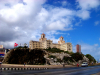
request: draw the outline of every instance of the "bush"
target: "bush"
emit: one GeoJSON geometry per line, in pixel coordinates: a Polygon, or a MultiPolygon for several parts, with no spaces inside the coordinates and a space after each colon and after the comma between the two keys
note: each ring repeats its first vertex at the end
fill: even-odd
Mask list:
{"type": "Polygon", "coordinates": [[[73,53],[71,56],[76,62],[83,59],[83,55],[79,53],[73,53]]]}
{"type": "Polygon", "coordinates": [[[70,53],[68,51],[64,51],[64,53],[70,53]]]}
{"type": "Polygon", "coordinates": [[[46,51],[54,53],[60,53],[65,51],[55,48],[49,48],[44,50],[46,50],[46,51]]]}

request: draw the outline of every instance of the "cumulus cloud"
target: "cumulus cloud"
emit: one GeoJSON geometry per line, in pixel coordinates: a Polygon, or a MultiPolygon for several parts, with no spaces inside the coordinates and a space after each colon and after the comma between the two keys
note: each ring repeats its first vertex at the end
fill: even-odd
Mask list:
{"type": "Polygon", "coordinates": [[[14,42],[26,42],[28,43],[31,38],[33,39],[35,37],[31,37],[34,35],[35,36],[36,36],[35,40],[38,36],[37,35],[37,32],[35,35],[36,30],[35,32],[35,28],[38,26],[34,25],[33,26],[33,22],[36,15],[41,11],[42,7],[42,4],[46,1],[44,0],[23,0],[23,2],[20,2],[20,0],[12,0],[14,1],[8,0],[0,0],[0,39],[1,45],[2,43],[5,47],[9,48],[7,47],[13,47],[12,42],[14,45],[14,42]],[[9,45],[6,44],[8,43],[9,45]],[[30,35],[30,39],[29,37],[30,35]],[[23,4],[24,3],[26,4],[23,4]],[[25,40],[26,39],[28,40],[25,40]]]}
{"type": "Polygon", "coordinates": [[[79,6],[78,4],[78,8],[81,8],[83,10],[90,10],[90,9],[98,7],[100,4],[100,0],[76,0],[77,3],[78,1],[79,6]]]}
{"type": "Polygon", "coordinates": [[[85,20],[89,18],[90,18],[90,12],[85,10],[81,10],[77,11],[77,16],[83,19],[84,20],[85,20]]]}
{"type": "Polygon", "coordinates": [[[97,8],[100,4],[100,0],[76,0],[77,4],[77,7],[79,10],[77,14],[77,16],[83,19],[84,20],[88,19],[89,17],[90,19],[90,10],[93,9],[97,8]]]}
{"type": "MultiPolygon", "coordinates": [[[[96,50],[99,45],[98,44],[90,45],[86,43],[79,43],[80,46],[81,44],[81,49],[82,53],[86,53],[85,54],[90,52],[96,50]]],[[[76,50],[76,46],[74,46],[74,52],[76,50]]]]}
{"type": "MultiPolygon", "coordinates": [[[[73,30],[74,28],[73,21],[74,21],[76,16],[84,20],[89,18],[90,16],[90,12],[87,10],[78,10],[76,11],[71,9],[60,7],[53,7],[48,5],[47,8],[42,5],[45,4],[46,0],[12,0],[0,0],[0,42],[6,47],[13,47],[12,42],[14,45],[15,41],[17,43],[29,43],[30,40],[34,40],[38,41],[41,35],[39,35],[43,32],[45,32],[48,38],[56,41],[53,42],[57,43],[58,40],[59,39],[53,36],[61,33],[58,31],[64,31],[73,30]],[[47,34],[50,33],[52,33],[51,37],[47,34]],[[5,45],[8,43],[10,45],[5,45]]],[[[77,2],[79,2],[79,6],[81,6],[80,3],[80,1],[77,2]]],[[[64,2],[65,4],[67,3],[65,2],[64,2]]]]}
{"type": "MultiPolygon", "coordinates": [[[[1,34],[0,35],[1,39],[0,40],[4,46],[9,47],[13,47],[13,45],[7,46],[6,43],[7,43],[11,44],[15,42],[22,43],[27,42],[27,43],[32,39],[38,41],[38,40],[40,37],[41,32],[48,32],[55,31],[57,32],[53,34],[52,35],[52,36],[57,33],[60,33],[56,31],[58,30],[71,30],[73,29],[73,25],[71,25],[71,22],[73,18],[72,15],[73,17],[73,12],[75,11],[63,8],[53,8],[48,10],[46,10],[46,9],[42,7],[43,2],[42,1],[38,2],[40,0],[33,0],[28,2],[27,0],[22,0],[27,4],[20,3],[17,1],[14,5],[8,6],[6,6],[8,8],[4,8],[0,9],[1,13],[0,11],[0,20],[1,18],[0,24],[1,22],[0,29],[1,27],[0,32],[1,34]],[[62,12],[63,10],[65,12],[62,12]],[[62,11],[60,10],[62,9],[62,11]],[[26,39],[28,40],[25,40],[26,39]]],[[[58,37],[56,40],[55,37],[50,37],[51,41],[53,39],[56,44],[58,40],[58,37]]],[[[3,5],[5,6],[5,4],[3,5]]],[[[48,35],[47,37],[49,37],[48,35]]]]}
{"type": "Polygon", "coordinates": [[[73,15],[74,11],[72,10],[71,10],[63,8],[55,8],[50,10],[51,12],[50,11],[51,17],[49,17],[49,21],[47,22],[46,23],[46,28],[44,29],[49,30],[72,30],[73,28],[72,24],[71,26],[73,20],[75,19],[73,19],[74,13],[73,15]],[[61,12],[61,10],[62,10],[62,11],[61,12]],[[58,14],[58,12],[59,12],[59,13],[58,14]]]}
{"type": "Polygon", "coordinates": [[[30,16],[31,13],[33,17],[35,15],[40,11],[41,8],[41,5],[43,3],[42,1],[44,0],[37,0],[36,2],[35,0],[30,0],[28,1],[28,0],[23,0],[23,2],[25,2],[26,4],[25,6],[23,3],[20,3],[18,2],[19,0],[15,1],[15,3],[12,1],[11,0],[3,1],[3,2],[6,2],[6,3],[4,3],[4,5],[3,6],[5,6],[6,3],[7,3],[12,6],[9,7],[9,6],[6,6],[6,8],[1,8],[0,13],[2,19],[4,19],[5,21],[7,21],[7,22],[15,22],[17,21],[20,20],[20,18],[25,16],[30,16]],[[13,5],[12,4],[13,4],[13,5]]]}
{"type": "Polygon", "coordinates": [[[90,51],[94,51],[98,49],[99,45],[98,44],[90,45],[85,43],[81,43],[81,48],[83,51],[87,51],[85,50],[90,51]]]}

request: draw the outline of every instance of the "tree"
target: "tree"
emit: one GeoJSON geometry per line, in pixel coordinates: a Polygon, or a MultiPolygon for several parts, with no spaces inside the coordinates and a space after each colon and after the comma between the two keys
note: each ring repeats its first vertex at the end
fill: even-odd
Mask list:
{"type": "Polygon", "coordinates": [[[18,48],[11,50],[9,55],[6,59],[5,57],[5,61],[6,61],[10,64],[25,64],[23,63],[30,64],[35,64],[33,65],[40,64],[45,64],[46,61],[45,60],[44,56],[45,52],[43,50],[39,49],[34,49],[30,51],[29,50],[27,47],[18,47],[18,48]]]}
{"type": "Polygon", "coordinates": [[[69,62],[73,62],[73,61],[72,57],[68,57],[64,56],[63,60],[65,61],[63,62],[71,61],[69,62]]]}
{"type": "Polygon", "coordinates": [[[73,53],[71,56],[76,62],[83,59],[83,55],[79,53],[73,53]]]}
{"type": "Polygon", "coordinates": [[[89,54],[84,55],[89,59],[90,62],[92,62],[96,63],[96,61],[94,57],[89,54]]]}

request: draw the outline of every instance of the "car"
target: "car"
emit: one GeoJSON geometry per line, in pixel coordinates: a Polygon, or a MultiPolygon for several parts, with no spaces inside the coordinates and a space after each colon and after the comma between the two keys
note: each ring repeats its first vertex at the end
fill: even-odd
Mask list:
{"type": "Polygon", "coordinates": [[[88,63],[87,62],[83,62],[81,65],[81,67],[88,67],[88,63]]]}
{"type": "Polygon", "coordinates": [[[0,64],[2,64],[2,62],[0,60],[0,64]]]}

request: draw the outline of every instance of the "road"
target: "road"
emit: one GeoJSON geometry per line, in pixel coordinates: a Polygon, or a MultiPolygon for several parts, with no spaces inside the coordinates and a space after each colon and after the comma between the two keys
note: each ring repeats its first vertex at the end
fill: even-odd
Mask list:
{"type": "Polygon", "coordinates": [[[0,75],[53,75],[51,74],[58,75],[89,75],[94,74],[100,72],[100,66],[92,66],[88,67],[80,67],[66,68],[54,69],[40,70],[26,70],[24,71],[25,70],[22,71],[17,70],[19,71],[4,71],[0,72],[0,75]]]}

